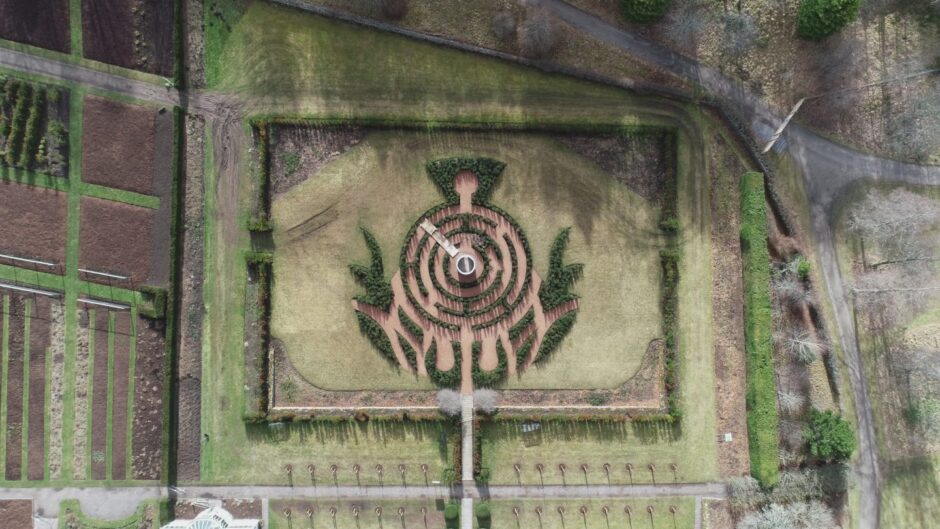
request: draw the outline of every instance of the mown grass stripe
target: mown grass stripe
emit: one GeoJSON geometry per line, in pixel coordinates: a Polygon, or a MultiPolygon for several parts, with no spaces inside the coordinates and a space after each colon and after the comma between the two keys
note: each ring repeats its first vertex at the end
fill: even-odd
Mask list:
{"type": "Polygon", "coordinates": [[[79,187],[81,194],[87,196],[144,207],[151,209],[158,209],[160,204],[159,198],[129,191],[117,189],[89,183],[82,182],[79,187]]]}
{"type": "Polygon", "coordinates": [[[83,57],[83,41],[81,0],[69,0],[69,15],[70,37],[70,55],[79,59],[83,57]]]}

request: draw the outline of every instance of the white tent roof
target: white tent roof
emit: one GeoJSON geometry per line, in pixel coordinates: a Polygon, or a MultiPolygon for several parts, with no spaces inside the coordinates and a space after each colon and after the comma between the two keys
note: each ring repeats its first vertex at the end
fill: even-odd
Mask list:
{"type": "Polygon", "coordinates": [[[195,519],[189,520],[177,520],[163,526],[162,529],[260,529],[260,521],[248,519],[234,519],[230,513],[221,507],[212,507],[201,512],[195,519]]]}

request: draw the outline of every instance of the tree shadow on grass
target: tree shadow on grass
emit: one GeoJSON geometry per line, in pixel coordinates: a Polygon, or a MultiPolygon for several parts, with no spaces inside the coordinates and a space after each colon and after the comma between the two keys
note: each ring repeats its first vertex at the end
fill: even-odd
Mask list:
{"type": "MultiPolygon", "coordinates": [[[[892,488],[898,488],[901,492],[897,496],[903,498],[903,511],[905,515],[905,522],[911,522],[910,518],[916,517],[918,521],[914,526],[925,527],[931,526],[940,514],[940,485],[938,481],[934,463],[930,458],[919,457],[903,460],[886,462],[885,469],[886,485],[883,490],[883,496],[892,488]]],[[[899,520],[889,520],[883,519],[881,524],[894,525],[902,522],[899,520]]],[[[881,510],[883,518],[891,511],[883,506],[881,510]]]]}
{"type": "Polygon", "coordinates": [[[249,441],[260,443],[275,444],[293,440],[303,443],[328,443],[351,444],[369,443],[410,442],[418,443],[431,442],[445,443],[450,425],[442,422],[390,421],[351,421],[343,419],[332,423],[324,420],[317,421],[262,423],[246,423],[245,428],[249,441]]]}

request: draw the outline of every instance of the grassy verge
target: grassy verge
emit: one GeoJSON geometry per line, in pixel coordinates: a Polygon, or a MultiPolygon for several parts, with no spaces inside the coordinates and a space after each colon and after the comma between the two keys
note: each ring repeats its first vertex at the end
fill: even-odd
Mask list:
{"type": "Polygon", "coordinates": [[[744,272],[745,334],[747,385],[746,401],[751,471],[761,484],[768,487],[776,484],[779,478],[779,466],[778,445],[779,434],[772,348],[772,312],[770,288],[770,258],[767,240],[767,215],[763,174],[750,172],[743,174],[741,182],[741,226],[742,253],[744,272]]]}
{"type": "Polygon", "coordinates": [[[71,56],[81,59],[83,56],[83,39],[82,16],[81,4],[83,0],[69,0],[69,16],[70,38],[71,43],[70,50],[71,56]]]}
{"type": "Polygon", "coordinates": [[[390,527],[442,529],[444,528],[443,501],[431,499],[423,500],[381,500],[343,501],[316,499],[274,500],[270,503],[268,524],[269,529],[298,529],[312,527],[330,527],[334,529],[381,529],[390,527]],[[381,524],[376,511],[381,509],[382,517],[381,524]],[[285,510],[290,510],[291,517],[290,521],[285,514],[285,510]],[[335,509],[336,513],[335,519],[331,515],[331,509],[335,509]],[[352,509],[357,509],[359,514],[358,519],[352,509]],[[312,512],[312,516],[307,515],[308,509],[312,512]],[[399,509],[403,510],[401,518],[399,514],[399,509]],[[426,512],[426,516],[422,512],[423,508],[426,512]]]}
{"type": "Polygon", "coordinates": [[[159,208],[159,198],[128,191],[82,182],[80,186],[80,193],[84,195],[128,204],[153,209],[159,208]]]}

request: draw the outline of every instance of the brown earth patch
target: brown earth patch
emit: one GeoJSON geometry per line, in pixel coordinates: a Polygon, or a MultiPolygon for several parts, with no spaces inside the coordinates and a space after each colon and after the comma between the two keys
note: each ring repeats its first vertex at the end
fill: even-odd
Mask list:
{"type": "Polygon", "coordinates": [[[51,344],[50,353],[52,357],[52,363],[50,379],[49,426],[50,434],[48,456],[49,480],[57,480],[62,478],[63,452],[64,389],[65,381],[65,311],[63,304],[60,300],[56,300],[51,307],[51,344]]]}
{"type": "Polygon", "coordinates": [[[29,411],[27,469],[27,479],[37,481],[44,479],[46,458],[45,453],[45,377],[46,354],[51,341],[51,298],[37,296],[33,298],[33,302],[30,318],[29,390],[29,411]]]}
{"type": "Polygon", "coordinates": [[[90,364],[91,352],[89,348],[90,342],[89,313],[83,308],[77,308],[78,326],[76,340],[75,391],[74,426],[73,479],[80,480],[87,478],[88,434],[88,424],[89,396],[88,391],[90,380],[90,364]]]}
{"type": "Polygon", "coordinates": [[[157,111],[153,108],[125,103],[88,94],[84,100],[82,181],[145,194],[152,194],[154,185],[154,171],[157,111]]]}
{"type": "MultiPolygon", "coordinates": [[[[82,196],[80,208],[80,240],[79,267],[129,277],[128,283],[133,286],[149,282],[153,274],[151,259],[155,248],[155,211],[147,208],[90,197],[82,196]]],[[[88,280],[103,281],[103,278],[89,275],[88,280]]]]}
{"type": "Polygon", "coordinates": [[[706,522],[705,526],[709,529],[734,529],[735,523],[727,500],[720,501],[714,500],[704,501],[706,522]]]}
{"type": "Polygon", "coordinates": [[[719,472],[722,477],[744,475],[750,472],[745,404],[745,355],[743,329],[743,296],[741,252],[739,240],[739,178],[746,170],[731,148],[719,134],[714,134],[711,141],[712,169],[710,191],[713,286],[712,294],[716,380],[716,395],[717,425],[719,434],[732,433],[733,441],[718,443],[719,472]]]}
{"type": "Polygon", "coordinates": [[[33,527],[33,518],[32,520],[33,509],[31,500],[0,500],[0,520],[2,520],[5,527],[20,529],[28,529],[33,527]]]}
{"type": "Polygon", "coordinates": [[[204,212],[203,165],[205,124],[198,116],[185,116],[185,168],[182,236],[183,264],[181,276],[180,333],[176,379],[177,387],[177,438],[176,463],[177,479],[184,481],[197,481],[200,476],[199,470],[200,464],[199,458],[201,431],[201,390],[199,382],[201,375],[203,299],[204,239],[204,212]]]}
{"type": "Polygon", "coordinates": [[[0,181],[0,194],[3,198],[0,202],[0,253],[64,264],[66,236],[67,194],[53,190],[0,181]]]}
{"type": "Polygon", "coordinates": [[[270,178],[271,190],[274,195],[281,194],[315,174],[323,167],[360,142],[366,135],[366,130],[359,127],[341,126],[319,127],[303,127],[290,126],[274,128],[271,140],[272,149],[270,178]]]}
{"type": "Polygon", "coordinates": [[[28,44],[66,53],[70,52],[69,9],[68,0],[4,0],[0,5],[0,38],[28,44]]]}
{"type": "Polygon", "coordinates": [[[82,0],[82,20],[85,57],[98,61],[166,76],[173,74],[173,48],[174,9],[172,0],[82,0]]]}
{"type": "Polygon", "coordinates": [[[155,480],[160,478],[162,463],[163,425],[165,370],[164,330],[160,322],[140,317],[137,323],[137,352],[135,370],[134,414],[132,435],[133,479],[155,480]]]}
{"type": "Polygon", "coordinates": [[[614,135],[607,136],[568,134],[556,136],[556,141],[595,164],[614,178],[642,197],[656,204],[661,204],[667,169],[662,135],[657,134],[628,136],[614,135]]]}
{"type": "MultiPolygon", "coordinates": [[[[248,499],[229,498],[222,500],[222,507],[225,509],[237,519],[262,519],[262,505],[261,500],[248,498],[248,499]]],[[[206,508],[188,500],[176,501],[172,506],[173,519],[189,520],[194,518],[206,508]]]]}
{"type": "Polygon", "coordinates": [[[106,479],[107,412],[108,386],[109,382],[108,369],[108,357],[109,311],[98,309],[93,312],[95,325],[94,338],[92,391],[92,424],[91,459],[92,479],[101,480],[106,479]]]}
{"type": "Polygon", "coordinates": [[[131,327],[130,322],[130,313],[126,311],[114,312],[114,378],[112,420],[112,468],[111,479],[118,480],[126,479],[127,462],[126,441],[128,414],[128,387],[130,374],[129,370],[131,327]]]}
{"type": "Polygon", "coordinates": [[[22,444],[24,373],[26,297],[18,294],[11,294],[10,299],[8,341],[9,354],[7,384],[7,417],[5,479],[9,481],[21,480],[22,462],[22,444]]]}

